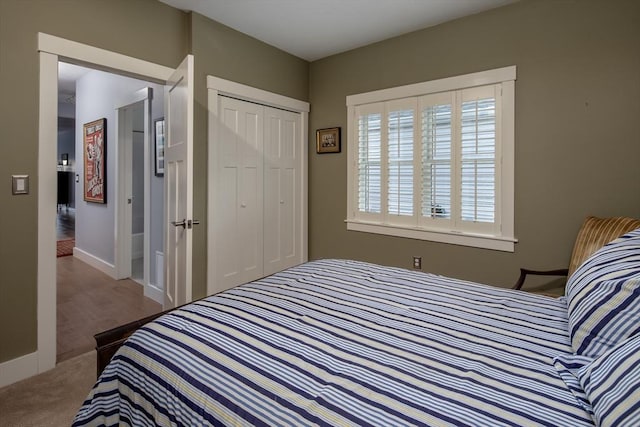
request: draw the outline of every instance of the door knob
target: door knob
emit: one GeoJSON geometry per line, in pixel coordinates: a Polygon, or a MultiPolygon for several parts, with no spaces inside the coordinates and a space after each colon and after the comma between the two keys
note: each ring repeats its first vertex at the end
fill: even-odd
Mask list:
{"type": "Polygon", "coordinates": [[[172,225],[177,227],[180,226],[183,228],[186,228],[187,224],[186,220],[184,219],[181,221],[171,221],[171,223],[172,225]]]}
{"type": "Polygon", "coordinates": [[[191,229],[193,225],[199,225],[200,223],[200,221],[198,220],[188,220],[187,223],[187,228],[190,229],[191,229]]]}

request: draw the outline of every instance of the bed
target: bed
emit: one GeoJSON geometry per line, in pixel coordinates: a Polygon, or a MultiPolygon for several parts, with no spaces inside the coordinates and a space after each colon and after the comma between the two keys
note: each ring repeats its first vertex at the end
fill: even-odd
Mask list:
{"type": "Polygon", "coordinates": [[[472,426],[535,425],[558,426],[627,425],[640,424],[639,372],[640,334],[640,229],[600,249],[569,278],[566,297],[555,298],[493,287],[420,272],[349,260],[322,260],[306,263],[187,305],[145,323],[120,346],[79,411],[73,425],[193,426],[220,425],[305,426],[309,425],[370,426],[472,426]]]}

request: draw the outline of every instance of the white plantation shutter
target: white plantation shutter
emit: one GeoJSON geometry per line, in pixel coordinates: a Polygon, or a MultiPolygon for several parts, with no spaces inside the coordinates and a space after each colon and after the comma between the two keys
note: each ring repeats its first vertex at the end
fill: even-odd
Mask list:
{"type": "Polygon", "coordinates": [[[452,171],[453,149],[453,93],[426,95],[420,99],[421,121],[421,189],[421,215],[423,219],[447,220],[451,219],[452,209],[452,171]]]}
{"type": "Polygon", "coordinates": [[[382,104],[364,108],[358,118],[358,210],[363,213],[378,214],[382,214],[382,169],[382,104]]]}
{"type": "Polygon", "coordinates": [[[514,133],[515,66],[377,91],[347,97],[349,116],[349,176],[347,229],[495,249],[513,251],[514,133]]]}
{"type": "Polygon", "coordinates": [[[491,228],[496,220],[496,206],[497,182],[496,178],[498,141],[496,111],[497,105],[494,85],[460,91],[460,153],[459,157],[460,201],[460,214],[459,218],[462,222],[475,223],[475,228],[491,228]]]}
{"type": "Polygon", "coordinates": [[[414,211],[414,158],[415,140],[414,135],[416,104],[415,99],[406,100],[387,103],[387,127],[388,131],[387,144],[387,210],[389,222],[403,221],[392,216],[410,217],[415,218],[414,211]]]}

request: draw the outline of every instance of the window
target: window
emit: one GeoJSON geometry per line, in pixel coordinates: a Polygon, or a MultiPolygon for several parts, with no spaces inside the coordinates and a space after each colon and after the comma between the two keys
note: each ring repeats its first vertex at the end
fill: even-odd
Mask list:
{"type": "Polygon", "coordinates": [[[347,97],[349,119],[348,132],[349,177],[347,226],[349,230],[369,232],[509,251],[513,251],[513,204],[514,98],[515,66],[500,69],[351,96],[347,97]]]}

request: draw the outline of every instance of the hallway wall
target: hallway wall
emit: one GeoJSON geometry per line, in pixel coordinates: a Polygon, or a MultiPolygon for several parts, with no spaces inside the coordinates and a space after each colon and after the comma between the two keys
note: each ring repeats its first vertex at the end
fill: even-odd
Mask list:
{"type": "MultiPolygon", "coordinates": [[[[122,99],[145,87],[152,87],[154,93],[163,93],[163,86],[139,80],[95,70],[94,69],[79,79],[76,86],[76,158],[80,160],[77,170],[80,179],[76,186],[76,247],[106,263],[113,266],[115,259],[115,238],[116,176],[116,136],[116,121],[117,111],[115,107],[119,105],[122,99]],[[83,196],[84,192],[83,147],[83,124],[105,117],[107,121],[106,141],[106,203],[102,204],[84,201],[83,196]]],[[[152,105],[152,117],[161,117],[163,113],[162,99],[153,98],[152,105]]]]}

